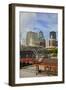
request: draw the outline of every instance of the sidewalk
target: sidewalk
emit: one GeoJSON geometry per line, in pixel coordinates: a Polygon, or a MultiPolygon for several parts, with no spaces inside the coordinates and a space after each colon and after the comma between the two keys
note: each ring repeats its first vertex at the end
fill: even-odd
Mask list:
{"type": "Polygon", "coordinates": [[[21,78],[26,77],[36,77],[47,76],[43,71],[43,74],[40,73],[36,75],[36,71],[37,73],[36,69],[37,68],[31,65],[30,66],[26,66],[21,69],[20,70],[20,76],[21,78]]]}

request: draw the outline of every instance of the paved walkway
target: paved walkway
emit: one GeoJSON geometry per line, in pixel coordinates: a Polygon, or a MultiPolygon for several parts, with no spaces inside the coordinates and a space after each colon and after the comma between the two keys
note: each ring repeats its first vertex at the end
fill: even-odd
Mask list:
{"type": "Polygon", "coordinates": [[[40,73],[36,75],[36,71],[37,73],[36,69],[37,68],[31,65],[30,66],[26,66],[21,69],[20,70],[20,77],[36,77],[47,76],[44,72],[42,73],[40,73]]]}

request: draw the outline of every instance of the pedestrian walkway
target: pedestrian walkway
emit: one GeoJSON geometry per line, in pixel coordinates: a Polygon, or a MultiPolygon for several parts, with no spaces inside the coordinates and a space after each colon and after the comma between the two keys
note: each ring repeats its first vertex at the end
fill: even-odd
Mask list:
{"type": "Polygon", "coordinates": [[[26,77],[36,77],[47,76],[47,74],[45,73],[40,74],[42,73],[40,73],[36,75],[36,71],[37,73],[36,69],[37,68],[32,65],[28,66],[26,66],[21,69],[20,70],[20,76],[21,78],[26,77]]]}

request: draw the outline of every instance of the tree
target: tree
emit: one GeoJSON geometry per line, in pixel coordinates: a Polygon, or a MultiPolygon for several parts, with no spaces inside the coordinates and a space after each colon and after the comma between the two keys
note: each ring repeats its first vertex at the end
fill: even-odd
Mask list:
{"type": "Polygon", "coordinates": [[[57,56],[58,50],[57,48],[52,48],[54,49],[50,49],[49,48],[48,53],[54,55],[52,56],[57,56]]]}

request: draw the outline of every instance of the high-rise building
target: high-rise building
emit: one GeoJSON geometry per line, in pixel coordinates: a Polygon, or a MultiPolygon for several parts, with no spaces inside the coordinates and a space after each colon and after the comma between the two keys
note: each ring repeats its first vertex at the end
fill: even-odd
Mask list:
{"type": "Polygon", "coordinates": [[[42,31],[40,31],[39,34],[39,38],[40,46],[41,46],[45,47],[46,45],[45,39],[42,31]]]}
{"type": "Polygon", "coordinates": [[[50,39],[55,39],[56,41],[56,32],[55,31],[51,31],[50,34],[50,39]]]}
{"type": "Polygon", "coordinates": [[[56,36],[56,32],[52,31],[51,33],[50,31],[50,36],[49,40],[45,40],[44,36],[42,31],[38,32],[40,33],[30,31],[28,33],[27,31],[26,40],[26,45],[29,46],[40,46],[48,48],[53,48],[57,47],[57,41],[56,36]]]}
{"type": "Polygon", "coordinates": [[[30,31],[28,33],[27,31],[26,41],[26,45],[29,46],[39,46],[39,42],[38,33],[30,31]]]}
{"type": "Polygon", "coordinates": [[[40,46],[45,47],[46,45],[46,44],[43,33],[41,30],[39,33],[30,31],[28,33],[27,31],[26,41],[26,45],[29,46],[40,46]]]}
{"type": "Polygon", "coordinates": [[[50,36],[49,43],[49,47],[52,48],[57,47],[57,43],[56,36],[56,32],[52,31],[51,33],[50,31],[50,36]]]}
{"type": "Polygon", "coordinates": [[[44,36],[42,31],[40,31],[39,34],[39,39],[40,41],[44,40],[44,36]]]}

